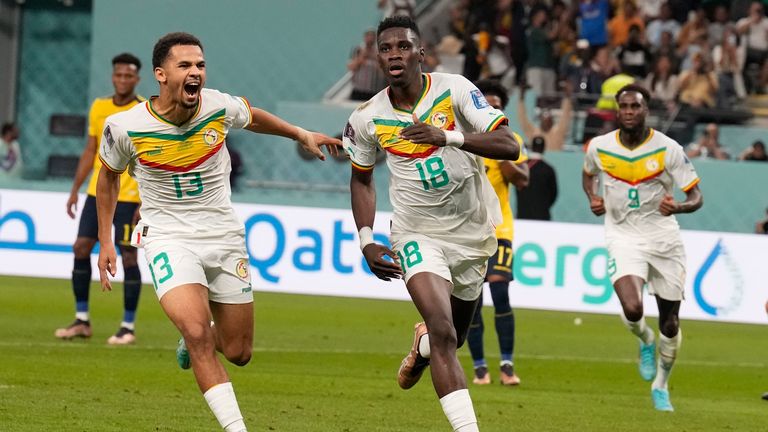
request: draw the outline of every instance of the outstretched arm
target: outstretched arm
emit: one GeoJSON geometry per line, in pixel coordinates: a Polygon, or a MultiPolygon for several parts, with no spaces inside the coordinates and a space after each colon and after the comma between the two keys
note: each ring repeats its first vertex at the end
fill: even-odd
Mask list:
{"type": "Polygon", "coordinates": [[[362,252],[371,270],[379,278],[386,281],[402,277],[402,270],[397,263],[383,259],[386,255],[393,260],[397,260],[396,254],[385,246],[374,242],[372,230],[375,217],[376,195],[372,174],[372,170],[360,170],[353,167],[350,182],[351,201],[353,214],[360,237],[362,252]]]}
{"type": "Polygon", "coordinates": [[[492,131],[480,133],[467,133],[455,131],[445,131],[434,126],[422,123],[414,112],[413,117],[414,124],[403,129],[400,133],[401,138],[417,144],[428,144],[442,147],[447,145],[459,147],[463,150],[480,156],[495,159],[515,160],[519,158],[520,145],[514,137],[508,127],[502,126],[492,131]]]}
{"type": "Polygon", "coordinates": [[[120,173],[113,171],[106,166],[103,166],[99,173],[97,184],[96,204],[97,208],[98,226],[98,236],[100,247],[98,263],[101,284],[103,290],[111,290],[111,285],[109,281],[109,275],[114,277],[117,269],[116,260],[116,253],[112,235],[112,225],[120,187],[120,173]]]}
{"type": "Polygon", "coordinates": [[[280,136],[292,139],[298,141],[305,150],[313,154],[321,160],[325,160],[325,156],[320,149],[320,146],[326,146],[330,154],[335,156],[341,146],[341,141],[321,133],[309,132],[282,119],[268,112],[258,108],[251,107],[252,121],[245,129],[258,133],[280,136]]]}

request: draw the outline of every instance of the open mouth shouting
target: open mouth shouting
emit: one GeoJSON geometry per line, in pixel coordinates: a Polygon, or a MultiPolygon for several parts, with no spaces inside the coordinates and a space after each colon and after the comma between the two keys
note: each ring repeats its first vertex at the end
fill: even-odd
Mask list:
{"type": "Polygon", "coordinates": [[[196,104],[199,97],[200,92],[201,88],[201,83],[198,81],[190,81],[185,83],[183,87],[183,96],[185,102],[192,105],[196,104]]]}
{"type": "Polygon", "coordinates": [[[397,63],[390,65],[388,71],[389,75],[393,78],[398,78],[402,76],[405,72],[405,68],[403,64],[397,63]]]}

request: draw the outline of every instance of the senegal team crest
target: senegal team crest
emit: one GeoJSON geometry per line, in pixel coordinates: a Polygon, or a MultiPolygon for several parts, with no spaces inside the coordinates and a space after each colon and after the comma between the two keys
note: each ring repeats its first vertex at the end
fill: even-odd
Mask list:
{"type": "Polygon", "coordinates": [[[236,265],[236,273],[240,278],[245,279],[248,277],[248,260],[243,258],[243,259],[238,260],[237,264],[236,265]]]}
{"type": "Polygon", "coordinates": [[[648,171],[654,172],[658,170],[659,166],[659,164],[657,160],[653,159],[648,159],[646,163],[646,167],[648,171]]]}
{"type": "Polygon", "coordinates": [[[207,129],[204,133],[203,137],[206,144],[210,146],[216,144],[218,138],[218,134],[216,130],[212,129],[207,129]]]}
{"type": "Polygon", "coordinates": [[[431,117],[430,121],[432,125],[438,128],[443,128],[447,122],[448,118],[446,114],[442,112],[435,112],[431,117]]]}

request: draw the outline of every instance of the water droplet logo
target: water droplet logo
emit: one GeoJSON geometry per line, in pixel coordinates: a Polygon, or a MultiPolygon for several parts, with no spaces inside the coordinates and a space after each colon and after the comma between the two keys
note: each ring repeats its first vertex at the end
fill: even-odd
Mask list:
{"type": "Polygon", "coordinates": [[[729,254],[722,240],[718,239],[717,243],[705,260],[695,277],[693,284],[694,297],[697,303],[705,313],[714,316],[724,316],[737,309],[741,303],[743,296],[743,276],[737,264],[729,254]],[[705,287],[712,287],[710,297],[717,297],[718,301],[714,302],[704,296],[705,287]]]}

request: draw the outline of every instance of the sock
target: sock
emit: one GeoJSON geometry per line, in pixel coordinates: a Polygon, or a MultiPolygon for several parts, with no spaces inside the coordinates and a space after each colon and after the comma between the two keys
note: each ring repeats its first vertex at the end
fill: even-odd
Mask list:
{"type": "Polygon", "coordinates": [[[645,318],[643,317],[639,320],[635,322],[629,320],[621,313],[621,318],[624,323],[630,331],[640,339],[646,345],[650,344],[654,342],[654,333],[646,324],[645,318]]]}
{"type": "Polygon", "coordinates": [[[124,309],[123,324],[127,323],[131,325],[130,327],[125,325],[122,326],[132,330],[139,299],[141,288],[141,278],[140,271],[138,266],[133,266],[124,269],[124,309]]]}
{"type": "Polygon", "coordinates": [[[135,330],[135,326],[134,322],[130,322],[122,321],[120,325],[121,328],[125,328],[129,330],[133,331],[135,330]]]}
{"type": "Polygon", "coordinates": [[[444,412],[455,432],[475,432],[479,431],[475,414],[471,399],[467,389],[460,389],[446,395],[439,399],[444,412]]]}
{"type": "Polygon", "coordinates": [[[74,258],[74,267],[72,273],[72,284],[76,307],[76,318],[85,321],[89,321],[89,291],[92,273],[90,257],[83,259],[74,258]]]}
{"type": "Polygon", "coordinates": [[[680,329],[676,336],[669,338],[662,334],[659,335],[659,353],[657,373],[656,377],[652,385],[652,389],[667,389],[669,377],[682,341],[682,334],[680,329]]]}
{"type": "Polygon", "coordinates": [[[495,327],[498,337],[502,363],[506,362],[512,363],[513,359],[515,336],[515,317],[509,301],[509,282],[506,281],[490,282],[490,289],[493,299],[495,310],[495,327]]]}
{"type": "Polygon", "coordinates": [[[484,345],[483,343],[484,327],[482,316],[483,293],[481,292],[475,312],[467,334],[467,343],[473,362],[474,367],[476,368],[488,365],[484,357],[484,345]]]}
{"type": "Polygon", "coordinates": [[[236,398],[231,382],[226,382],[213,386],[204,393],[204,397],[211,410],[225,431],[230,432],[238,432],[245,431],[246,429],[236,398]]]}
{"type": "Polygon", "coordinates": [[[431,352],[429,338],[429,334],[424,334],[420,339],[418,345],[418,352],[420,356],[426,359],[430,359],[431,352]]]}

